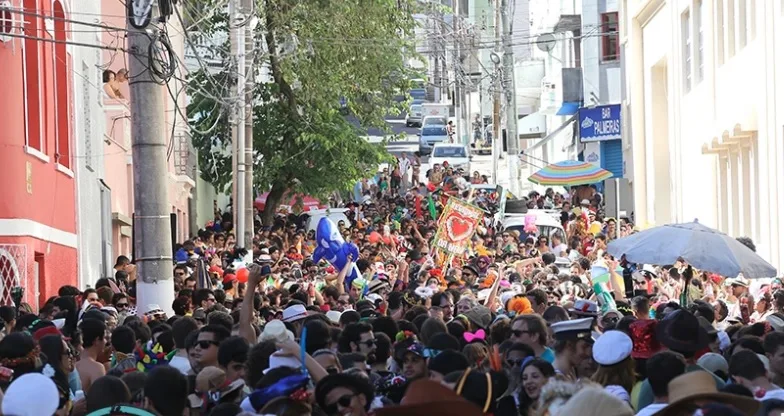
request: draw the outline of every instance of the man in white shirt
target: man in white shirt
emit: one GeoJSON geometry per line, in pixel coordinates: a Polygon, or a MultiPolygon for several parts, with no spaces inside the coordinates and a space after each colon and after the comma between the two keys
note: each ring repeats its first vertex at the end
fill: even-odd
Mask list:
{"type": "Polygon", "coordinates": [[[651,386],[655,399],[653,403],[639,410],[636,416],[650,416],[655,414],[660,410],[667,406],[669,399],[668,385],[670,381],[685,373],[686,364],[682,357],[675,353],[670,351],[662,351],[648,358],[646,365],[648,380],[651,386]]]}
{"type": "Polygon", "coordinates": [[[563,243],[562,236],[558,233],[554,233],[551,237],[551,252],[557,257],[566,257],[567,255],[566,250],[567,252],[567,245],[563,243]]]}
{"type": "Polygon", "coordinates": [[[402,176],[402,193],[405,194],[410,187],[409,177],[409,173],[408,173],[411,168],[411,163],[407,156],[406,152],[402,152],[401,156],[398,160],[398,164],[401,176],[402,176]]]}

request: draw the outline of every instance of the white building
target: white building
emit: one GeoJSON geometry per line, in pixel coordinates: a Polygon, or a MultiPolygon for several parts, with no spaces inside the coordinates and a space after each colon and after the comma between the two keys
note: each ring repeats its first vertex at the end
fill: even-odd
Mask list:
{"type": "Polygon", "coordinates": [[[632,147],[632,180],[636,222],[641,225],[658,225],[674,222],[698,221],[734,236],[749,236],[755,241],[759,253],[780,269],[784,262],[784,221],[778,219],[784,204],[784,33],[784,3],[772,0],[625,0],[621,8],[621,37],[625,60],[625,102],[630,118],[625,135],[632,147]]]}
{"type": "MultiPolygon", "coordinates": [[[[73,146],[77,199],[78,274],[80,287],[94,284],[99,278],[113,275],[113,265],[110,192],[104,181],[104,135],[106,131],[103,102],[103,83],[102,79],[103,51],[97,48],[77,47],[68,47],[73,59],[72,69],[74,105],[74,135],[73,146]]],[[[93,0],[71,0],[70,5],[75,19],[97,24],[101,22],[100,15],[101,3],[93,0]]],[[[77,26],[80,30],[74,30],[71,34],[72,42],[95,45],[103,45],[100,30],[88,30],[89,27],[77,26]]]]}

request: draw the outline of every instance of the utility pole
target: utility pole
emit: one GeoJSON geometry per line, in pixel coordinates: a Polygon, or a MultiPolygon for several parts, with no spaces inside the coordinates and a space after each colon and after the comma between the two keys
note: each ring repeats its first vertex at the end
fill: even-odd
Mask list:
{"type": "MultiPolygon", "coordinates": [[[[500,80],[501,73],[500,68],[500,61],[494,58],[494,76],[492,79],[493,103],[493,132],[492,139],[493,175],[494,183],[498,183],[497,171],[498,169],[498,161],[501,153],[500,116],[501,105],[500,104],[500,93],[501,89],[500,80]]],[[[495,52],[501,51],[501,23],[500,0],[495,0],[495,16],[494,20],[495,38],[495,52]]]]}
{"type": "MultiPolygon", "coordinates": [[[[153,69],[161,64],[149,56],[152,34],[166,36],[154,25],[158,22],[152,16],[157,7],[146,8],[140,5],[144,1],[126,0],[135,3],[128,13],[127,30],[131,80],[130,85],[130,100],[134,193],[134,229],[135,262],[138,269],[136,282],[138,311],[140,315],[149,311],[151,305],[156,305],[169,313],[174,299],[172,234],[168,193],[168,176],[167,149],[169,135],[165,134],[164,103],[164,88],[160,83],[168,80],[158,78],[153,69]]],[[[156,72],[162,73],[160,66],[156,72]]]]}
{"type": "Polygon", "coordinates": [[[458,22],[459,16],[459,5],[457,1],[453,1],[453,49],[453,71],[454,75],[453,104],[455,111],[455,134],[457,137],[456,141],[459,143],[468,144],[463,142],[463,138],[461,129],[462,125],[462,98],[460,74],[460,64],[459,39],[458,35],[459,31],[459,26],[458,22]]]}
{"type": "Polygon", "coordinates": [[[236,142],[234,156],[237,160],[235,173],[233,179],[236,196],[233,207],[235,222],[234,230],[236,239],[244,242],[246,227],[246,218],[245,214],[246,204],[245,173],[246,166],[245,149],[246,130],[242,120],[244,120],[246,79],[245,42],[246,32],[244,27],[238,27],[237,16],[242,11],[241,0],[232,0],[234,7],[229,9],[235,13],[230,14],[230,25],[234,31],[231,41],[236,44],[237,78],[237,98],[236,107],[233,109],[236,113],[235,121],[232,125],[232,129],[236,131],[236,142]]]}
{"type": "MultiPolygon", "coordinates": [[[[253,184],[253,93],[255,82],[255,73],[253,65],[254,37],[253,0],[242,0],[245,26],[239,30],[245,30],[245,52],[250,52],[250,58],[246,58],[247,70],[245,74],[244,117],[245,140],[244,157],[245,164],[244,169],[244,190],[246,203],[243,208],[245,215],[244,247],[250,250],[255,233],[254,226],[254,214],[255,194],[253,184]]],[[[240,239],[239,234],[235,238],[240,239]]]]}
{"type": "Polygon", "coordinates": [[[507,110],[506,119],[508,159],[507,164],[509,169],[510,187],[513,194],[519,195],[519,170],[518,166],[519,156],[519,141],[517,129],[517,121],[516,92],[514,74],[514,56],[511,38],[509,19],[509,0],[501,0],[501,6],[504,52],[503,58],[504,68],[504,86],[507,110]]]}

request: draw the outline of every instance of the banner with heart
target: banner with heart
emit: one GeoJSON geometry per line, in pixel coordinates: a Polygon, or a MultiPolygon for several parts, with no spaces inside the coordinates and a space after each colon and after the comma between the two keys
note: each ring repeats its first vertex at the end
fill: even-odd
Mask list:
{"type": "Polygon", "coordinates": [[[435,246],[441,251],[449,255],[462,255],[465,251],[468,243],[475,232],[478,225],[484,213],[481,209],[477,207],[455,198],[450,198],[440,218],[437,232],[435,238],[435,246]]]}

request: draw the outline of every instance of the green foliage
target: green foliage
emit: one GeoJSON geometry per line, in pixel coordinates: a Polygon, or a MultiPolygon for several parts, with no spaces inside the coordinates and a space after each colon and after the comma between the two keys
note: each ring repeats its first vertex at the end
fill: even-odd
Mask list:
{"type": "MultiPolygon", "coordinates": [[[[254,181],[259,189],[267,190],[275,187],[322,197],[334,191],[349,189],[360,178],[369,176],[380,164],[390,159],[383,145],[367,143],[363,130],[372,127],[386,129],[384,115],[400,110],[400,105],[393,100],[395,96],[408,90],[409,79],[422,78],[405,64],[415,55],[413,40],[415,0],[259,0],[256,12],[258,19],[254,72],[259,80],[262,67],[272,75],[272,82],[258,82],[254,91],[254,149],[258,163],[254,167],[254,181]],[[340,97],[346,97],[351,112],[359,121],[361,129],[354,128],[339,112],[340,97]]],[[[224,191],[231,183],[231,129],[228,123],[229,103],[215,101],[212,97],[226,96],[226,91],[214,91],[217,87],[234,81],[236,72],[230,64],[209,83],[205,73],[195,72],[190,79],[192,101],[188,109],[194,131],[192,140],[199,151],[200,166],[203,178],[224,191]],[[219,125],[208,132],[217,119],[219,125]]],[[[211,31],[226,30],[218,18],[211,31]]]]}

